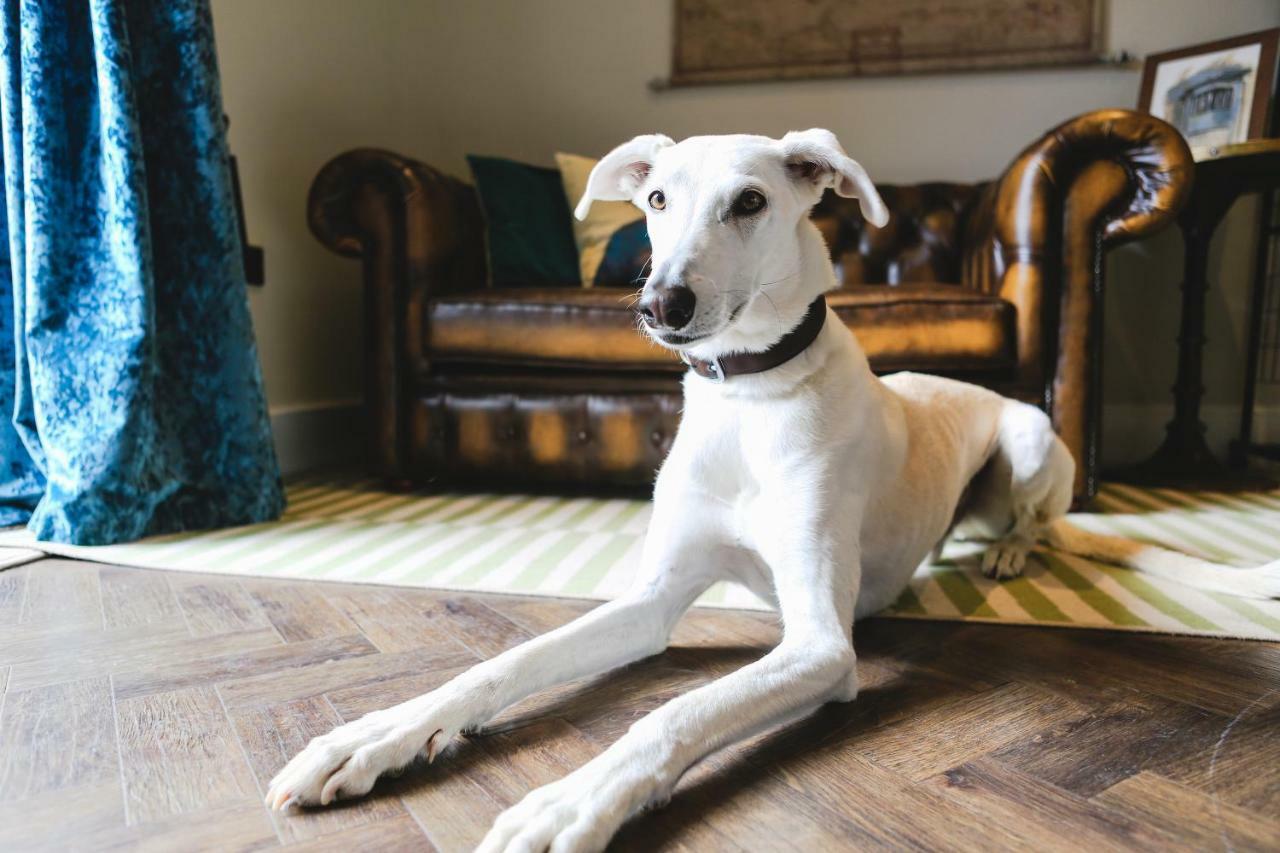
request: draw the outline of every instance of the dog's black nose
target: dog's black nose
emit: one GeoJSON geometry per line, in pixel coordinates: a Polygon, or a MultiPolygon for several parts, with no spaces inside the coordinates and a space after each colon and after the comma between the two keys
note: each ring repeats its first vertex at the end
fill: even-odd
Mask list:
{"type": "Polygon", "coordinates": [[[645,294],[640,300],[638,310],[647,325],[653,328],[661,328],[676,330],[683,328],[692,320],[696,305],[695,293],[689,287],[677,285],[668,287],[657,288],[645,294]]]}

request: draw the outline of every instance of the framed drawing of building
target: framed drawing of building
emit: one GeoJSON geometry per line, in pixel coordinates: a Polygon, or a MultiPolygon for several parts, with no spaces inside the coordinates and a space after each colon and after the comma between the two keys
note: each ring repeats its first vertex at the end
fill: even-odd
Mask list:
{"type": "Polygon", "coordinates": [[[1212,156],[1216,150],[1224,146],[1270,135],[1273,131],[1271,106],[1275,93],[1277,74],[1277,47],[1280,42],[1280,29],[1272,29],[1148,56],[1145,64],[1139,104],[1139,108],[1171,123],[1183,133],[1197,160],[1212,156]]]}
{"type": "Polygon", "coordinates": [[[828,77],[886,75],[943,71],[1093,64],[1103,59],[1102,21],[1104,0],[1057,0],[1051,3],[1030,3],[1023,0],[730,0],[675,0],[675,36],[671,85],[828,77]]]}

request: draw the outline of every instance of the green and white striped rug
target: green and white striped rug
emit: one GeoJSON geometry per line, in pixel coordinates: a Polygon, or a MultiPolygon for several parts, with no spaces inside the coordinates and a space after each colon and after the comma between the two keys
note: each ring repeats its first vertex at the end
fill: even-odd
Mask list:
{"type": "MultiPolygon", "coordinates": [[[[0,547],[36,548],[50,554],[157,569],[397,585],[461,590],[607,599],[621,592],[634,570],[649,514],[649,502],[635,500],[486,494],[390,494],[367,482],[298,482],[289,488],[289,509],[281,521],[239,528],[156,537],[123,546],[83,547],[36,543],[21,529],[0,533],[0,547]]],[[[922,568],[905,594],[885,616],[1117,629],[1280,640],[1280,601],[1252,601],[1201,591],[1070,556],[1040,553],[1022,578],[1001,583],[983,578],[972,559],[981,546],[953,542],[940,563],[922,568]]],[[[1073,520],[1090,529],[1160,543],[1226,562],[1254,565],[1280,556],[1280,493],[1213,494],[1107,485],[1097,501],[1102,514],[1077,514],[1073,520]]],[[[723,583],[709,591],[699,602],[711,606],[763,608],[747,590],[723,583]]]]}

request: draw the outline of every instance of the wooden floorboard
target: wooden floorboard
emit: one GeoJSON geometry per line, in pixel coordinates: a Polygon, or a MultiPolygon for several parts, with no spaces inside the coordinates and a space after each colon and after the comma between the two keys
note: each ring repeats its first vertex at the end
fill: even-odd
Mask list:
{"type": "MultiPolygon", "coordinates": [[[[260,802],[270,778],[311,738],[342,722],[433,689],[477,662],[578,616],[593,605],[575,601],[157,572],[50,559],[0,572],[0,850],[130,849],[469,850],[503,809],[597,755],[639,718],[667,700],[757,659],[780,638],[776,621],[761,613],[695,610],[680,623],[668,652],[621,670],[536,695],[501,714],[483,734],[459,738],[434,762],[382,782],[368,798],[293,814],[269,813],[260,802]]],[[[613,845],[620,850],[834,850],[881,847],[945,850],[1280,849],[1280,644],[941,622],[869,620],[856,628],[862,695],[718,752],[686,774],[669,805],[627,823],[613,845]]]]}

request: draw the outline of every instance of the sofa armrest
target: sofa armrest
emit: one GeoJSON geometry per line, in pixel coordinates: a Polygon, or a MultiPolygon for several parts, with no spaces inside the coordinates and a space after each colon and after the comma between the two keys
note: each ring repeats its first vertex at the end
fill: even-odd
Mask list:
{"type": "Polygon", "coordinates": [[[970,220],[962,263],[965,285],[1001,296],[1018,306],[1018,383],[1041,391],[1046,408],[1077,460],[1077,496],[1087,498],[1096,492],[1101,399],[1101,291],[1105,276],[1104,253],[1112,246],[1152,234],[1172,223],[1188,196],[1194,172],[1192,156],[1183,138],[1173,127],[1149,115],[1118,109],[1089,112],[1054,128],[1020,154],[997,182],[987,189],[970,220]]]}
{"type": "Polygon", "coordinates": [[[386,151],[356,148],[328,161],[313,181],[306,206],[311,232],[325,245],[341,255],[361,258],[365,293],[365,385],[369,458],[375,470],[391,481],[406,479],[408,470],[408,419],[413,375],[426,370],[425,305],[427,298],[486,285],[483,219],[472,187],[425,165],[386,151]]]}

